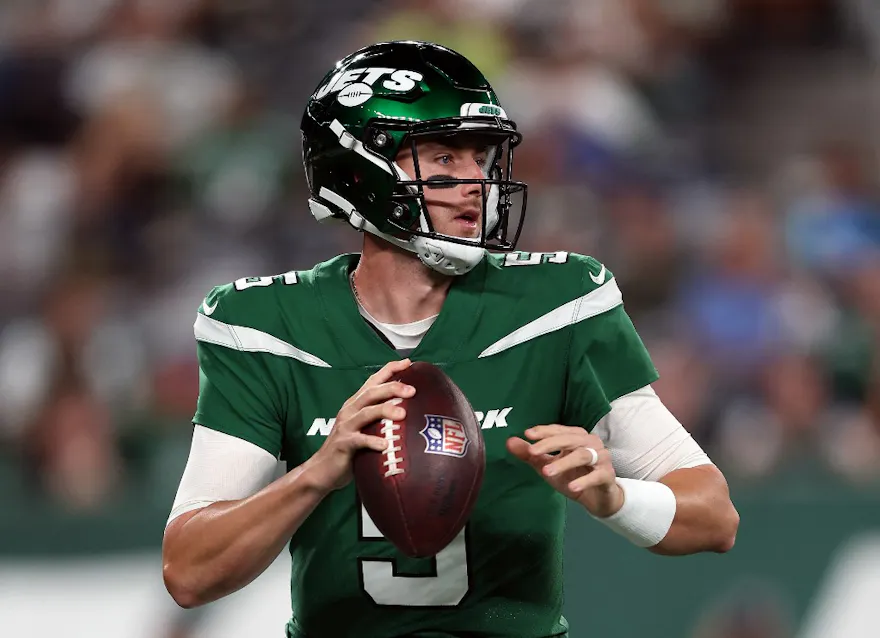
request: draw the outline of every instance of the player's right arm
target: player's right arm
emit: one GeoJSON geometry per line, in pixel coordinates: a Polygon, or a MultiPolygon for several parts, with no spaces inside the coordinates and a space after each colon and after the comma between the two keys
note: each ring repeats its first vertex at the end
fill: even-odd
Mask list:
{"type": "MultiPolygon", "coordinates": [[[[242,496],[240,492],[265,481],[266,470],[275,464],[274,457],[263,448],[239,439],[232,446],[217,443],[224,435],[194,438],[193,446],[163,541],[163,574],[166,587],[178,605],[189,608],[219,599],[250,583],[271,564],[306,518],[327,494],[346,485],[352,479],[351,462],[356,450],[366,448],[381,451],[388,445],[383,438],[367,435],[359,431],[368,424],[386,418],[398,420],[405,416],[404,410],[393,401],[396,397],[410,397],[416,391],[410,386],[389,380],[411,364],[408,360],[390,362],[368,379],[358,392],[344,404],[328,437],[318,452],[307,461],[253,494],[242,496]],[[211,503],[187,511],[186,503],[211,503]],[[229,493],[241,497],[228,498],[229,493]]],[[[200,415],[205,399],[223,388],[212,388],[210,366],[201,365],[200,415]]],[[[257,401],[257,395],[247,399],[257,401]]]]}

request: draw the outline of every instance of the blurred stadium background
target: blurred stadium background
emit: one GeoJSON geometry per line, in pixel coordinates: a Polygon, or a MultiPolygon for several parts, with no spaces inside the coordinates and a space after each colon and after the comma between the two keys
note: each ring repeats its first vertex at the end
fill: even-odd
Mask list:
{"type": "Polygon", "coordinates": [[[579,515],[569,521],[566,610],[576,638],[866,638],[880,635],[880,175],[880,4],[873,0],[186,0],[3,0],[0,14],[0,636],[15,637],[213,638],[280,635],[289,610],[286,555],[250,588],[204,610],[178,611],[162,588],[159,550],[164,523],[186,458],[198,381],[191,326],[201,297],[216,283],[305,267],[340,252],[358,250],[359,236],[346,228],[319,227],[308,215],[297,128],[304,100],[333,61],[359,46],[386,38],[429,39],[456,48],[484,69],[526,137],[517,157],[519,176],[532,186],[523,250],[570,250],[595,255],[617,274],[630,313],[662,373],[657,392],[728,475],[743,520],[737,546],[730,555],[667,559],[636,550],[579,515]]]}

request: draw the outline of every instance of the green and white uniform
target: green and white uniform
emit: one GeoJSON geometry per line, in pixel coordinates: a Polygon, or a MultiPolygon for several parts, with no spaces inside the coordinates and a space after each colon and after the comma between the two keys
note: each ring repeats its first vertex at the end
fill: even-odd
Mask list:
{"type": "MultiPolygon", "coordinates": [[[[441,313],[409,358],[439,364],[462,389],[481,418],[487,464],[484,482],[475,510],[463,534],[433,559],[407,559],[379,534],[361,508],[353,484],[326,497],[291,539],[292,568],[291,589],[293,615],[286,632],[294,638],[490,637],[537,638],[568,635],[562,614],[564,497],[550,488],[529,466],[510,456],[505,447],[506,439],[536,424],[558,423],[592,428],[610,409],[610,402],[657,379],[657,373],[622,304],[621,294],[611,274],[592,258],[568,253],[489,255],[470,272],[454,279],[441,313]]],[[[307,271],[243,280],[213,289],[203,303],[195,325],[200,369],[200,394],[194,422],[249,442],[284,460],[289,469],[301,464],[320,448],[340,407],[382,365],[401,356],[362,319],[348,280],[359,255],[342,255],[307,271]]]]}

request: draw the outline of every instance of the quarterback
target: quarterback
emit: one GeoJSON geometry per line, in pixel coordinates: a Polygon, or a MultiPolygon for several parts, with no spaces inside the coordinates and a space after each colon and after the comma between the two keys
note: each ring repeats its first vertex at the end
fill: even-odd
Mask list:
{"type": "Polygon", "coordinates": [[[181,607],[204,605],[248,585],[288,546],[292,557],[290,638],[545,638],[569,635],[562,611],[563,534],[567,499],[577,502],[595,520],[594,533],[581,541],[597,547],[606,534],[620,533],[638,547],[668,555],[727,551],[733,546],[739,522],[724,477],[652,390],[657,373],[624,308],[621,293],[609,268],[592,258],[566,253],[517,253],[528,187],[513,178],[513,155],[522,137],[485,78],[468,60],[444,47],[422,42],[392,42],[373,45],[344,58],[327,74],[309,100],[301,123],[310,211],[319,222],[346,223],[364,234],[362,253],[338,256],[309,270],[243,279],[212,289],[200,305],[194,326],[200,370],[200,386],[191,451],[164,535],[163,568],[166,587],[181,607]],[[398,400],[417,391],[391,379],[417,359],[439,365],[466,394],[480,419],[486,448],[485,478],[475,509],[462,533],[434,558],[405,558],[380,534],[359,501],[350,470],[354,453],[382,454],[387,441],[360,432],[370,422],[404,416],[398,400]],[[278,461],[286,463],[286,473],[276,479],[278,461]]]}

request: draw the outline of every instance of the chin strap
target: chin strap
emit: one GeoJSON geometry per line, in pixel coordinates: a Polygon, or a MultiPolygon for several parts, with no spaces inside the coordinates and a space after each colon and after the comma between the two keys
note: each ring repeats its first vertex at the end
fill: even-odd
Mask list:
{"type": "MultiPolygon", "coordinates": [[[[333,191],[322,186],[319,193],[319,197],[338,207],[344,214],[349,224],[358,230],[368,232],[416,255],[424,265],[442,274],[454,276],[462,275],[473,269],[482,259],[485,254],[485,248],[465,245],[439,239],[413,235],[408,241],[383,232],[357,212],[353,204],[333,191]]],[[[320,224],[336,218],[330,208],[312,197],[309,201],[310,212],[320,224]]]]}

